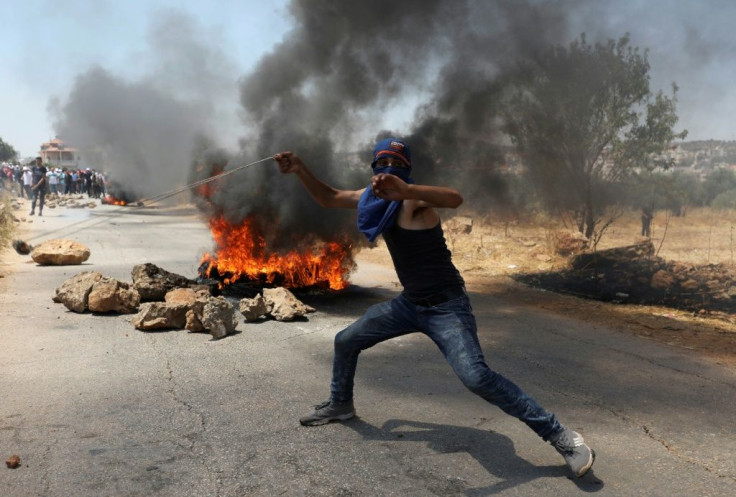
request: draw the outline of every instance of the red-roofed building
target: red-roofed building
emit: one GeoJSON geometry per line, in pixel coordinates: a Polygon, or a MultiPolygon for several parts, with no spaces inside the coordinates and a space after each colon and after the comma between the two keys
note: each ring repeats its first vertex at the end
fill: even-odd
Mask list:
{"type": "Polygon", "coordinates": [[[51,164],[57,167],[79,168],[80,157],[77,149],[66,146],[61,139],[57,137],[50,141],[43,143],[39,152],[45,163],[51,164]]]}

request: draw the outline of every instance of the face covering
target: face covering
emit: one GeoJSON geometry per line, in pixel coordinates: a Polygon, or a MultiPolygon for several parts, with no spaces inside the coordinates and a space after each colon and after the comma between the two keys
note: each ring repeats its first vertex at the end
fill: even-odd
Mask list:
{"type": "MultiPolygon", "coordinates": [[[[357,223],[359,229],[371,243],[385,230],[392,227],[395,223],[401,201],[389,201],[375,196],[369,184],[359,199],[358,208],[358,216],[357,223]]],[[[408,183],[414,183],[410,177],[411,170],[407,168],[388,166],[384,167],[377,167],[373,169],[374,175],[382,173],[393,174],[408,183]]]]}

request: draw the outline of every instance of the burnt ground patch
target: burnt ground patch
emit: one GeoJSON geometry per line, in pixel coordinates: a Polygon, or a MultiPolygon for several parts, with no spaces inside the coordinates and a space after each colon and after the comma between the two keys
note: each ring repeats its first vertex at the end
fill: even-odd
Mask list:
{"type": "Polygon", "coordinates": [[[698,265],[666,260],[655,256],[653,245],[648,241],[634,245],[578,255],[572,258],[568,268],[556,271],[517,274],[512,276],[515,280],[527,285],[555,292],[608,302],[664,306],[698,313],[719,312],[730,314],[736,313],[736,284],[733,279],[736,274],[731,266],[724,264],[698,265]]]}

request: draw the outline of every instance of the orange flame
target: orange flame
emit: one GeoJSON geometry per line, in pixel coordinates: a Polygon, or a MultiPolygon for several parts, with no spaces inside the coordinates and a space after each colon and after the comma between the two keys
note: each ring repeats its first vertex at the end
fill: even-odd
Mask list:
{"type": "Polygon", "coordinates": [[[101,198],[101,203],[103,204],[112,205],[123,206],[127,205],[127,201],[120,199],[118,199],[110,195],[101,198]]]}
{"type": "MultiPolygon", "coordinates": [[[[208,181],[197,186],[194,190],[194,194],[209,201],[210,197],[218,190],[218,181],[210,182],[208,181]]],[[[218,164],[212,164],[209,169],[209,175],[202,180],[204,180],[221,175],[224,171],[224,168],[218,164]]],[[[206,166],[203,164],[199,164],[196,169],[198,176],[203,176],[206,166]]]]}
{"type": "MultiPolygon", "coordinates": [[[[205,199],[209,200],[213,193],[217,191],[219,185],[217,185],[217,181],[211,182],[204,183],[196,187],[195,194],[205,199]]],[[[215,171],[211,176],[219,176],[223,171],[215,171]]]]}
{"type": "Polygon", "coordinates": [[[216,255],[205,253],[200,264],[207,268],[204,274],[209,277],[215,268],[220,275],[227,275],[223,281],[226,286],[240,279],[245,278],[270,284],[276,283],[287,288],[299,288],[325,284],[334,290],[341,290],[349,285],[348,276],[354,265],[350,245],[347,241],[326,242],[320,246],[313,246],[303,251],[293,250],[285,254],[268,253],[263,235],[252,218],[246,218],[240,226],[231,225],[222,217],[214,217],[208,222],[217,246],[216,255]]]}

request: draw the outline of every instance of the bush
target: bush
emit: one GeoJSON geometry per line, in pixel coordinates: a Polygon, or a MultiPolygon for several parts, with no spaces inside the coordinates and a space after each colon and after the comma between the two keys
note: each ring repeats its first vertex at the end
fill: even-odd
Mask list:
{"type": "Polygon", "coordinates": [[[711,207],[714,209],[736,209],[736,189],[732,189],[721,193],[716,196],[711,203],[711,207]]]}
{"type": "Polygon", "coordinates": [[[0,196],[0,252],[10,245],[16,228],[9,197],[4,194],[0,196]]]}

